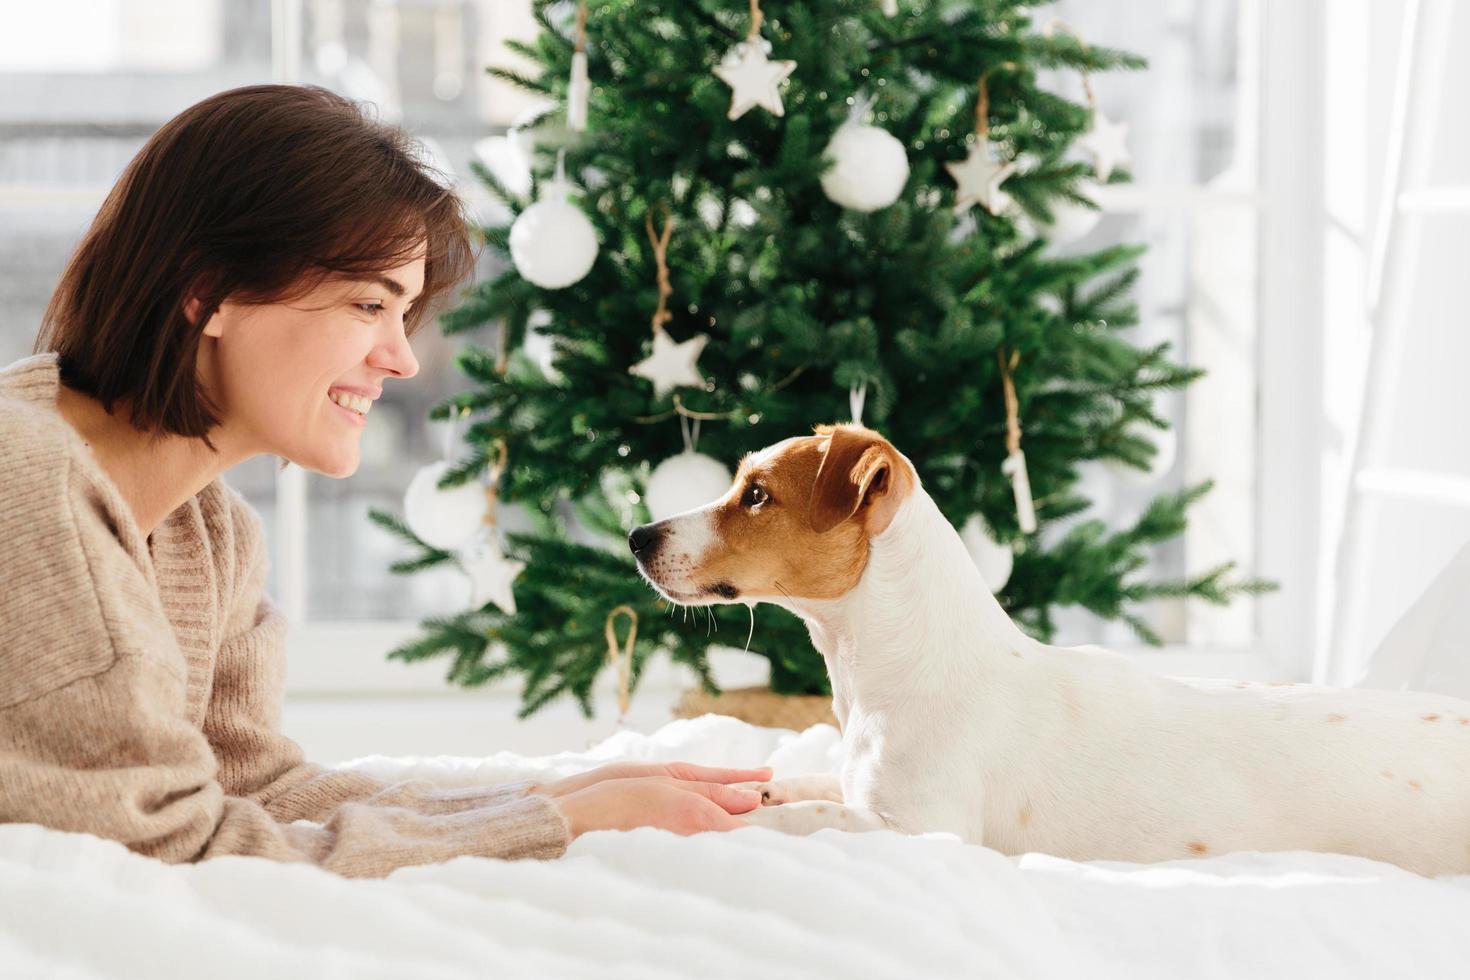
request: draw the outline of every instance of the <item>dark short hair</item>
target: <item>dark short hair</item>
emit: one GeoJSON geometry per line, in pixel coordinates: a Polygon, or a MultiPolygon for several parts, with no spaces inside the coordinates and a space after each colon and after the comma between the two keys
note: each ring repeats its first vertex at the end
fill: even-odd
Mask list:
{"type": "Polygon", "coordinates": [[[356,103],[318,86],[256,85],[221,92],[190,107],[163,125],[128,164],[72,256],[47,306],[33,352],[57,351],[62,383],[99,400],[110,413],[118,399],[129,403],[132,425],[141,430],[203,438],[221,419],[194,374],[202,327],[225,300],[264,305],[302,297],[327,281],[376,274],[410,261],[419,243],[426,243],[424,290],[405,319],[410,335],[437,313],[438,303],[475,268],[469,219],[445,176],[426,164],[416,140],[400,129],[377,122],[356,103]],[[183,311],[190,296],[202,303],[193,323],[183,311]]]}

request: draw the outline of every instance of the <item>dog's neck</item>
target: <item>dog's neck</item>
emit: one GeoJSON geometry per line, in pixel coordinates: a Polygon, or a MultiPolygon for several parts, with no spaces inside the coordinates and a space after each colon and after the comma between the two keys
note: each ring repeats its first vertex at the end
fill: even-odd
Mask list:
{"type": "Polygon", "coordinates": [[[869,559],[857,587],[835,600],[794,599],[780,603],[806,620],[814,643],[825,658],[840,714],[855,703],[870,711],[915,694],[934,696],[946,692],[972,692],[988,670],[1016,651],[1037,645],[1016,627],[993,596],[956,531],[921,487],[915,487],[887,529],[871,539],[869,559]]]}

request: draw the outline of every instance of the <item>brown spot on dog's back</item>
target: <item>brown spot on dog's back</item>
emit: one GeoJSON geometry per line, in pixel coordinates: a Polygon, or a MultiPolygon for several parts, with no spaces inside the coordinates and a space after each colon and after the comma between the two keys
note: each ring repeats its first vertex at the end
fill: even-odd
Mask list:
{"type": "Polygon", "coordinates": [[[1017,815],[1017,821],[1019,826],[1024,827],[1028,825],[1031,819],[1032,813],[1029,801],[1021,807],[1017,815]]]}
{"type": "Polygon", "coordinates": [[[1429,722],[1433,722],[1439,720],[1441,716],[1435,713],[1431,713],[1422,716],[1422,719],[1429,722]]]}
{"type": "Polygon", "coordinates": [[[1385,778],[1393,778],[1393,773],[1389,770],[1382,770],[1381,775],[1385,778]]]}
{"type": "Polygon", "coordinates": [[[1346,716],[1339,713],[1334,712],[1327,715],[1327,720],[1330,722],[1335,722],[1344,720],[1346,716]]]}
{"type": "Polygon", "coordinates": [[[1458,720],[1459,724],[1467,726],[1470,726],[1470,718],[1464,717],[1459,717],[1458,720]]]}
{"type": "Polygon", "coordinates": [[[1187,844],[1189,851],[1194,854],[1199,855],[1207,854],[1209,849],[1205,843],[1196,841],[1192,841],[1187,844]]]}
{"type": "Polygon", "coordinates": [[[1020,658],[1022,656],[1021,652],[1016,650],[1012,650],[1011,653],[1012,656],[1020,658]]]}
{"type": "Polygon", "coordinates": [[[1412,788],[1416,790],[1422,789],[1421,785],[1418,781],[1414,780],[1407,780],[1408,785],[1412,788]]]}

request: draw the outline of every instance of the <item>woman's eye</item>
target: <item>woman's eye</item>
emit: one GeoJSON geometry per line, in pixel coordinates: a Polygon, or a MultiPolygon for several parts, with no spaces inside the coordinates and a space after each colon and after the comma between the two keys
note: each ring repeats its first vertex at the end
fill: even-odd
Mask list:
{"type": "Polygon", "coordinates": [[[375,316],[379,312],[385,307],[382,304],[373,302],[375,303],[360,303],[354,304],[358,309],[375,316]]]}
{"type": "Polygon", "coordinates": [[[749,507],[754,507],[759,505],[768,499],[768,494],[762,487],[756,484],[752,484],[747,489],[742,498],[742,505],[749,507]]]}

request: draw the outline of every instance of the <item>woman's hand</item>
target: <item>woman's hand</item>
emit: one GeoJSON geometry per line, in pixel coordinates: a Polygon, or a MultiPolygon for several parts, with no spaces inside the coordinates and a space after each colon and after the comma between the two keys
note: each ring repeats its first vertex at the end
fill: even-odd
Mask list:
{"type": "Polygon", "coordinates": [[[638,827],[649,826],[687,835],[708,831],[727,831],[745,826],[746,822],[734,814],[749,812],[760,807],[761,793],[752,790],[735,788],[722,783],[645,776],[641,777],[603,779],[581,789],[553,798],[567,818],[572,839],[592,830],[630,830],[638,827]]]}
{"type": "Polygon", "coordinates": [[[737,829],[746,823],[734,815],[749,812],[762,803],[759,791],[733,787],[729,783],[767,781],[772,776],[772,769],[726,769],[683,763],[614,763],[545,784],[532,785],[527,794],[542,794],[554,798],[567,818],[573,838],[591,830],[627,830],[647,825],[683,834],[737,829]]]}
{"type": "Polygon", "coordinates": [[[733,769],[701,766],[682,762],[668,763],[630,763],[606,765],[544,784],[533,784],[526,795],[539,794],[557,797],[568,795],[605,780],[652,777],[677,780],[726,784],[739,782],[766,781],[772,777],[772,771],[768,766],[757,769],[733,769]]]}

